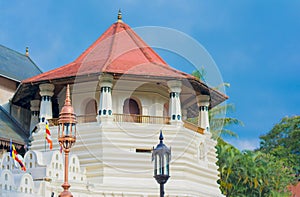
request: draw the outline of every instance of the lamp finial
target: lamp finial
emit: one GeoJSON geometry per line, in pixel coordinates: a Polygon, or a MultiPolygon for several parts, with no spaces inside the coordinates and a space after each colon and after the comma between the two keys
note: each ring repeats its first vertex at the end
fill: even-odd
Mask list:
{"type": "Polygon", "coordinates": [[[160,130],[160,134],[159,139],[161,143],[162,143],[162,142],[164,138],[162,132],[162,130],[160,130]]]}

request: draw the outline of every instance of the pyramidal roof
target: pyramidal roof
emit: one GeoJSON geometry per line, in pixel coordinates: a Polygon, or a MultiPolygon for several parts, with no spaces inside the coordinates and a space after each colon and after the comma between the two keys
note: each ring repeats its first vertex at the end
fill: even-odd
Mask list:
{"type": "Polygon", "coordinates": [[[126,24],[121,20],[119,12],[118,21],[110,26],[100,37],[73,62],[61,67],[44,73],[28,79],[24,80],[23,83],[29,83],[62,78],[79,76],[105,72],[118,74],[141,75],[164,77],[187,78],[193,78],[192,76],[177,70],[171,67],[149,46],[126,24]]]}
{"type": "Polygon", "coordinates": [[[39,68],[31,59],[28,55],[17,52],[2,45],[0,45],[0,76],[16,81],[21,81],[30,77],[35,76],[42,73],[42,72],[39,68]],[[23,71],[25,70],[26,72],[23,71]]]}

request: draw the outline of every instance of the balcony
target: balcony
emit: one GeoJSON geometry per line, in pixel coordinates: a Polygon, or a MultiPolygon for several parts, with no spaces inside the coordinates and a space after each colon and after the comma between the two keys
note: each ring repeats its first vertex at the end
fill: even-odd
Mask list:
{"type": "MultiPolygon", "coordinates": [[[[137,123],[156,124],[169,124],[170,117],[150,116],[148,116],[132,114],[113,114],[114,118],[114,122],[130,122],[137,123]]],[[[77,118],[77,122],[80,123],[97,122],[96,117],[96,115],[92,114],[94,115],[82,115],[75,117],[77,118]]],[[[50,126],[57,126],[58,124],[58,118],[48,119],[49,125],[50,126]]]]}
{"type": "MultiPolygon", "coordinates": [[[[155,116],[150,116],[131,114],[113,114],[114,118],[114,122],[127,122],[136,123],[155,124],[169,124],[171,118],[167,117],[155,116]]],[[[82,115],[75,117],[77,118],[77,122],[80,123],[97,122],[95,113],[91,115],[82,115]]],[[[186,128],[194,131],[201,134],[204,134],[204,129],[203,129],[199,127],[198,126],[186,121],[182,121],[184,122],[183,126],[186,128]]],[[[48,119],[49,125],[50,126],[57,126],[58,124],[58,118],[48,119]]]]}

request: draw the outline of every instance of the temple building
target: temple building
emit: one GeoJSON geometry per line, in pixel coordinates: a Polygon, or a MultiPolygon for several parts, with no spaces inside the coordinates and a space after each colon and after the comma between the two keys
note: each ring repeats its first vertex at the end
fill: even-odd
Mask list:
{"type": "MultiPolygon", "coordinates": [[[[70,151],[69,174],[70,190],[74,196],[107,196],[150,197],[158,196],[159,188],[153,176],[153,164],[151,160],[151,150],[158,142],[159,132],[163,131],[165,144],[172,148],[172,157],[170,165],[170,178],[165,187],[165,196],[222,196],[217,180],[219,179],[215,145],[216,141],[212,139],[209,127],[208,110],[227,100],[227,96],[209,87],[205,83],[191,75],[175,69],[169,65],[130,28],[123,20],[120,12],[117,22],[113,23],[94,43],[72,62],[56,69],[46,72],[37,74],[21,81],[10,101],[11,109],[9,113],[14,115],[18,122],[28,135],[27,141],[29,150],[24,154],[24,161],[27,171],[21,171],[18,165],[13,162],[8,153],[3,154],[1,162],[1,186],[0,194],[4,196],[57,196],[62,191],[64,158],[57,140],[59,113],[64,105],[67,84],[70,86],[71,99],[77,120],[77,131],[76,142],[70,151]],[[53,142],[53,148],[51,151],[45,141],[45,129],[48,123],[53,142]],[[198,117],[198,125],[191,124],[186,120],[193,117],[198,117]]],[[[63,125],[68,127],[73,125],[63,125]]]]}

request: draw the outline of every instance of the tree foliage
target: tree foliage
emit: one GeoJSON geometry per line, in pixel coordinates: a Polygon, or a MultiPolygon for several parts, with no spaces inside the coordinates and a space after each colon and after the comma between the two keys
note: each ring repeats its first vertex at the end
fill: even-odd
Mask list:
{"type": "MultiPolygon", "coordinates": [[[[299,175],[300,147],[298,142],[300,135],[300,116],[289,118],[283,118],[281,122],[274,127],[270,132],[265,135],[260,137],[261,141],[260,149],[253,151],[247,150],[242,152],[222,139],[224,135],[237,137],[236,133],[228,129],[230,125],[244,125],[241,121],[235,118],[223,116],[228,111],[234,111],[234,104],[218,105],[209,111],[210,128],[213,138],[218,140],[217,147],[217,151],[218,159],[217,164],[219,167],[220,177],[219,182],[222,193],[228,197],[270,197],[289,197],[290,193],[287,186],[293,184],[295,168],[299,175]]],[[[203,69],[200,71],[195,71],[191,74],[199,79],[204,80],[205,73],[203,69]]],[[[197,124],[197,117],[188,120],[197,124]]],[[[221,85],[229,86],[225,83],[221,85]]]]}
{"type": "Polygon", "coordinates": [[[219,105],[215,107],[209,111],[210,129],[214,139],[216,139],[221,136],[225,136],[238,137],[237,134],[233,131],[228,129],[230,126],[235,125],[242,126],[244,125],[242,121],[241,121],[236,118],[230,117],[226,117],[227,112],[232,112],[236,109],[235,108],[234,104],[227,104],[223,105],[219,105]]]}
{"type": "Polygon", "coordinates": [[[299,144],[300,134],[300,116],[294,116],[292,117],[285,117],[277,124],[273,127],[271,131],[264,135],[260,137],[261,140],[260,145],[260,150],[263,152],[269,153],[283,161],[285,167],[291,168],[298,174],[300,170],[300,148],[299,144]]]}
{"type": "Polygon", "coordinates": [[[246,196],[260,197],[265,196],[278,196],[282,197],[286,196],[290,196],[287,186],[292,180],[291,171],[290,169],[283,166],[283,161],[279,160],[274,156],[260,151],[241,151],[229,144],[225,142],[220,138],[217,146],[218,160],[217,164],[219,165],[220,174],[220,178],[219,182],[222,193],[227,196],[246,196]]]}

